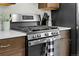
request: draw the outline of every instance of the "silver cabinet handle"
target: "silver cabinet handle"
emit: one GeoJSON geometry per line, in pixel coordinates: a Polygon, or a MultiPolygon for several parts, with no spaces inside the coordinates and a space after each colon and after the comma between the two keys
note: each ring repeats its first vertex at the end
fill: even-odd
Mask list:
{"type": "Polygon", "coordinates": [[[7,48],[11,46],[12,45],[9,44],[5,45],[0,45],[0,48],[7,48]]]}
{"type": "Polygon", "coordinates": [[[77,31],[79,28],[77,25],[76,27],[77,31]]]}

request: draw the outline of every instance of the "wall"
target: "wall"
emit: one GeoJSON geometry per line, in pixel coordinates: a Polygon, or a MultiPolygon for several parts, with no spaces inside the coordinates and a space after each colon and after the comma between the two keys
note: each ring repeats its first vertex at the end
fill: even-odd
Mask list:
{"type": "MultiPolygon", "coordinates": [[[[43,11],[39,9],[38,8],[38,3],[17,3],[14,5],[10,6],[0,7],[0,13],[4,13],[9,14],[13,13],[26,14],[40,14],[42,19],[43,16],[43,14],[44,12],[48,13],[49,16],[51,16],[51,13],[50,11],[43,11]]],[[[49,18],[51,21],[51,17],[49,18]]],[[[51,25],[50,22],[49,25],[51,25]]],[[[1,25],[0,27],[1,29],[1,25]]]]}
{"type": "MultiPolygon", "coordinates": [[[[44,12],[46,12],[50,15],[51,15],[50,12],[51,11],[43,11],[39,9],[38,8],[38,4],[36,3],[16,3],[16,5],[11,6],[7,7],[5,11],[3,12],[6,13],[10,13],[8,14],[13,13],[26,14],[40,14],[42,18],[44,12]]],[[[50,16],[50,18],[51,18],[51,17],[50,16]]]]}
{"type": "Polygon", "coordinates": [[[4,12],[5,8],[5,7],[0,6],[0,14],[4,12]]]}

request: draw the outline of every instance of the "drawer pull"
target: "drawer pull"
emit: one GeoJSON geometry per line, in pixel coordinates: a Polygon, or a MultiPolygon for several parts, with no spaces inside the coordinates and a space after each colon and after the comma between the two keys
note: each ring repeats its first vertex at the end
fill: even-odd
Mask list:
{"type": "Polygon", "coordinates": [[[5,45],[1,45],[0,48],[7,48],[11,46],[12,45],[9,44],[5,45]]]}

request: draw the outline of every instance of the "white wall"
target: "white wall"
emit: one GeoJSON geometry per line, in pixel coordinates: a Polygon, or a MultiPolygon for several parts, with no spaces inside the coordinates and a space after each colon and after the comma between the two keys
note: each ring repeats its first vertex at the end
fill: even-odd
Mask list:
{"type": "Polygon", "coordinates": [[[5,7],[0,6],[0,14],[4,12],[5,8],[5,7]]]}
{"type": "Polygon", "coordinates": [[[51,25],[51,21],[50,23],[51,19],[51,12],[49,11],[45,11],[38,9],[38,3],[15,3],[17,4],[12,6],[6,7],[6,11],[5,9],[4,13],[10,13],[8,14],[13,13],[26,14],[40,14],[42,19],[44,12],[48,13],[49,17],[50,16],[49,18],[50,22],[49,20],[49,25],[51,25]]]}
{"type": "Polygon", "coordinates": [[[50,11],[43,11],[39,9],[38,8],[38,4],[36,3],[18,3],[15,5],[7,7],[5,11],[3,12],[6,13],[13,13],[26,14],[39,14],[43,15],[44,12],[47,12],[50,16],[50,11]]]}

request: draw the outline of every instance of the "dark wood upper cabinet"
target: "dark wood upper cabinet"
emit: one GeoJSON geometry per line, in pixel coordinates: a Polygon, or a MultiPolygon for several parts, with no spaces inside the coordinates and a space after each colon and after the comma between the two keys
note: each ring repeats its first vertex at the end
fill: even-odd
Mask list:
{"type": "Polygon", "coordinates": [[[38,3],[38,9],[47,10],[55,10],[59,8],[59,3],[38,3]]]}
{"type": "Polygon", "coordinates": [[[0,3],[0,6],[8,6],[15,5],[17,3],[0,3]]]}

